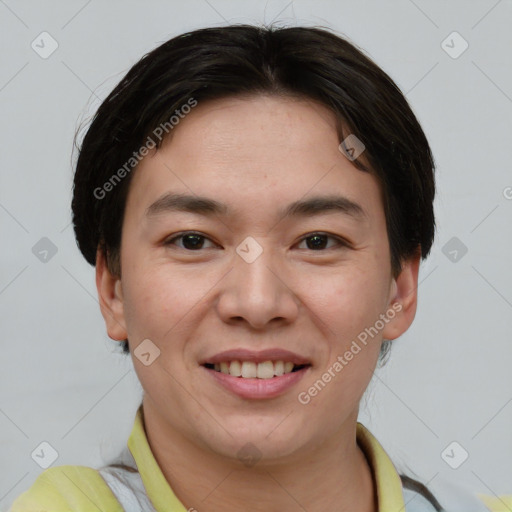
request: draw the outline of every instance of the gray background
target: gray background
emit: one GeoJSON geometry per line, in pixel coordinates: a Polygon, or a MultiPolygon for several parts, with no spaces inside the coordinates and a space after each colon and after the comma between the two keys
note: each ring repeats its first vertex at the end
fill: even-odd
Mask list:
{"type": "Polygon", "coordinates": [[[0,162],[0,225],[3,248],[0,252],[1,387],[0,392],[0,508],[5,511],[14,498],[31,485],[42,469],[30,455],[45,440],[59,453],[54,465],[74,464],[96,466],[117,453],[126,443],[142,393],[130,360],[115,351],[115,344],[107,337],[96,297],[94,271],[79,254],[70,224],[73,134],[81,121],[87,120],[117,82],[141,56],[169,38],[187,30],[229,22],[321,25],[333,28],[364,49],[393,78],[406,95],[427,134],[437,162],[437,238],[430,257],[421,266],[418,313],[412,328],[395,343],[389,363],[375,375],[363,403],[360,420],[376,435],[400,469],[418,477],[434,488],[446,479],[479,493],[512,493],[512,273],[510,269],[512,201],[511,143],[512,113],[512,2],[508,0],[462,1],[308,1],[270,0],[265,2],[216,0],[166,1],[26,1],[0,0],[0,29],[2,64],[0,68],[1,141],[0,162]],[[30,45],[45,30],[59,43],[56,52],[43,59],[30,45]],[[58,250],[41,261],[33,247],[46,236],[58,250]],[[460,444],[448,452],[452,466],[461,461],[465,449],[470,457],[455,470],[440,455],[453,440],[460,444]],[[451,33],[456,30],[470,46],[460,55],[464,42],[451,33]]]}

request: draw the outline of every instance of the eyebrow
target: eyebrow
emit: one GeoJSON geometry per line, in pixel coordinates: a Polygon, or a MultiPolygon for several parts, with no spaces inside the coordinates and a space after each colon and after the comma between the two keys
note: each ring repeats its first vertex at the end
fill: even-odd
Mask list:
{"type": "MultiPolygon", "coordinates": [[[[344,196],[338,195],[321,195],[302,200],[295,201],[279,211],[277,215],[279,219],[294,217],[310,217],[327,213],[331,211],[342,213],[360,221],[369,216],[361,205],[344,196]]],[[[159,198],[148,207],[145,213],[146,217],[151,217],[170,212],[186,212],[210,217],[220,215],[228,215],[230,211],[228,206],[213,199],[202,196],[168,193],[159,198]]]]}

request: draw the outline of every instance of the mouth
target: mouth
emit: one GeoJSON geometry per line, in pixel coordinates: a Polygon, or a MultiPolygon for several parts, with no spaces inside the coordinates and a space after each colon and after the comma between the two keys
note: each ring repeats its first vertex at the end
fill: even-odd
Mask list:
{"type": "Polygon", "coordinates": [[[312,365],[309,364],[295,364],[291,361],[275,360],[277,361],[268,360],[263,362],[257,363],[253,361],[246,361],[235,360],[231,361],[223,361],[219,363],[206,363],[202,366],[210,370],[237,378],[248,379],[263,379],[263,380],[276,378],[291,373],[300,371],[312,365]]]}
{"type": "Polygon", "coordinates": [[[226,351],[201,361],[200,366],[204,368],[214,384],[219,385],[224,389],[246,400],[274,398],[283,394],[292,389],[307,373],[312,366],[311,362],[305,358],[291,352],[279,349],[273,349],[256,352],[241,349],[226,351]]]}

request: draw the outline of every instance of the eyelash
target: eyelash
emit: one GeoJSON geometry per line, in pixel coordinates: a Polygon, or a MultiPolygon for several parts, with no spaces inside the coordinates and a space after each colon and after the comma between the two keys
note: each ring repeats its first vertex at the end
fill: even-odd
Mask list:
{"type": "MultiPolygon", "coordinates": [[[[303,237],[299,242],[300,243],[316,236],[322,236],[336,241],[338,245],[338,248],[341,247],[345,248],[349,247],[349,243],[337,236],[332,235],[328,233],[322,232],[313,232],[303,237]]],[[[186,231],[165,241],[164,245],[168,246],[175,245],[174,242],[179,239],[183,238],[190,235],[195,235],[201,238],[212,241],[210,239],[201,233],[192,231],[186,231]]],[[[329,248],[320,249],[316,250],[310,250],[313,252],[324,252],[330,249],[336,249],[337,247],[331,247],[329,248]]],[[[188,252],[199,252],[203,248],[197,250],[187,249],[183,247],[177,247],[188,252]]]]}

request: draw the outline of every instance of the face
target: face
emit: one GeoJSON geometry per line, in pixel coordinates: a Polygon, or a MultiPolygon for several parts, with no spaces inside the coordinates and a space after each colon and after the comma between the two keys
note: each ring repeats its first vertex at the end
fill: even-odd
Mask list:
{"type": "Polygon", "coordinates": [[[247,441],[255,445],[266,459],[300,455],[355,428],[359,401],[370,380],[377,361],[382,339],[394,339],[408,328],[415,314],[418,259],[406,262],[397,280],[392,278],[385,216],[378,183],[371,174],[356,169],[340,150],[334,115],[322,105],[303,100],[259,96],[243,99],[225,99],[201,103],[174,128],[172,138],[138,165],[130,185],[122,232],[120,281],[108,273],[101,257],[98,261],[97,283],[109,335],[114,339],[128,338],[134,365],[144,391],[144,415],[173,435],[191,441],[195,446],[226,457],[234,457],[247,441]],[[145,365],[136,354],[143,339],[145,356],[145,365]]]}

